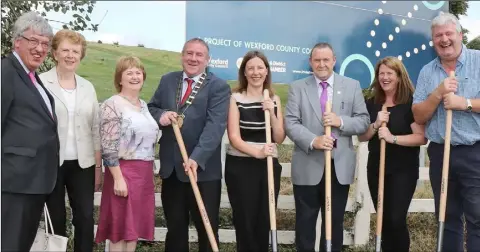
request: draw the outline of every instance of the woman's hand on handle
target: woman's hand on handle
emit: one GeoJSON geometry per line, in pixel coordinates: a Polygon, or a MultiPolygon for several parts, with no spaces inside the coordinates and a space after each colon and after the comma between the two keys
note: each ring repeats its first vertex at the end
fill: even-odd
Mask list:
{"type": "Polygon", "coordinates": [[[390,112],[383,111],[379,111],[377,115],[377,118],[374,124],[375,128],[378,129],[381,127],[383,122],[388,123],[389,119],[389,116],[390,112]]]}
{"type": "Polygon", "coordinates": [[[274,143],[269,143],[271,144],[266,144],[260,149],[258,149],[257,153],[255,157],[255,158],[259,159],[263,159],[267,157],[268,156],[272,156],[274,153],[274,143]]]}

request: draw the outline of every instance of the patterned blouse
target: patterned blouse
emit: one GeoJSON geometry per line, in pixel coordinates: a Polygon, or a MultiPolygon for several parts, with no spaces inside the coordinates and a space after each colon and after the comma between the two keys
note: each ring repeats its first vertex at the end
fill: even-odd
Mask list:
{"type": "Polygon", "coordinates": [[[155,159],[155,146],[159,133],[159,127],[149,112],[147,105],[143,100],[140,100],[142,108],[140,109],[132,104],[120,95],[114,95],[102,103],[100,110],[100,130],[102,153],[102,158],[106,167],[119,166],[119,159],[130,160],[139,160],[150,161],[155,159]]]}

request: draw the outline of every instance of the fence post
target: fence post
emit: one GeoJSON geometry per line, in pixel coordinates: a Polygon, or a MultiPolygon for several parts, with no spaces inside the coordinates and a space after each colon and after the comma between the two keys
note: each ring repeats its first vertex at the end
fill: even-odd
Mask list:
{"type": "Polygon", "coordinates": [[[353,210],[357,212],[355,216],[354,231],[354,245],[364,245],[368,243],[370,232],[370,224],[371,202],[371,198],[368,186],[367,175],[366,166],[367,168],[368,154],[368,147],[367,143],[358,143],[357,152],[357,162],[356,167],[357,177],[357,181],[355,201],[356,208],[353,210]]]}

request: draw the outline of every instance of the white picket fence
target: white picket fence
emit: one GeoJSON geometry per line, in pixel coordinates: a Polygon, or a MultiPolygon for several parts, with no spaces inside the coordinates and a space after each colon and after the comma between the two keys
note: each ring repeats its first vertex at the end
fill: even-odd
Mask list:
{"type": "MultiPolygon", "coordinates": [[[[364,245],[368,243],[370,231],[370,214],[375,212],[370,195],[367,182],[367,175],[366,171],[368,152],[367,143],[357,143],[354,138],[355,145],[358,146],[357,151],[357,160],[356,173],[355,192],[353,196],[349,197],[345,211],[355,212],[354,226],[349,230],[344,230],[344,245],[364,245]]],[[[434,212],[434,203],[433,199],[413,199],[408,212],[434,212]]],[[[295,240],[295,234],[294,230],[277,230],[278,244],[294,244],[295,240]]],[[[294,210],[295,207],[293,195],[280,195],[278,201],[278,210],[294,210]]],[[[428,167],[425,167],[425,156],[426,146],[422,146],[420,154],[420,170],[419,181],[429,180],[428,167]]],[[[221,243],[235,243],[235,229],[219,229],[219,239],[221,243]]],[[[165,241],[167,231],[167,227],[156,227],[154,235],[155,241],[165,241]]],[[[282,177],[291,177],[291,163],[282,163],[282,177]]],[[[224,191],[221,196],[221,208],[230,208],[228,196],[224,191]]],[[[321,214],[319,214],[317,225],[317,232],[316,247],[318,248],[321,231],[321,214]]],[[[193,242],[197,242],[197,234],[195,229],[190,229],[189,241],[193,242]]],[[[155,207],[162,207],[161,197],[161,193],[155,193],[155,207]]],[[[99,206],[101,202],[101,192],[95,192],[94,206],[99,206]]],[[[228,138],[224,135],[223,154],[223,165],[225,158],[225,148],[228,144],[228,138]]],[[[293,144],[288,138],[283,144],[293,145],[293,144]]],[[[161,164],[156,160],[156,174],[161,164]]]]}

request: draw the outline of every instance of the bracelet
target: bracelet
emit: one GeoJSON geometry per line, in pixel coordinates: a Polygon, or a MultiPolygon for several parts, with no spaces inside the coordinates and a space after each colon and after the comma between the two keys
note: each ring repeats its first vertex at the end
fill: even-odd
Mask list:
{"type": "Polygon", "coordinates": [[[99,165],[96,165],[95,168],[97,169],[99,169],[103,166],[99,165]]]}
{"type": "Polygon", "coordinates": [[[374,132],[375,133],[379,132],[378,131],[377,127],[376,129],[374,123],[371,124],[374,132]]]}

